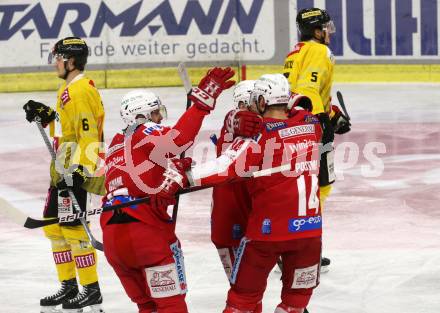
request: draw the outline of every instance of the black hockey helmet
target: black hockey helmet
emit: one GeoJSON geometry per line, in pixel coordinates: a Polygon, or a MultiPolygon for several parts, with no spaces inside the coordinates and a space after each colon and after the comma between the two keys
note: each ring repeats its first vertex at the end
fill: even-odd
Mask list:
{"type": "Polygon", "coordinates": [[[59,40],[54,46],[50,55],[49,53],[49,65],[55,57],[62,57],[66,61],[70,58],[74,57],[74,63],[75,67],[81,71],[83,71],[86,64],[89,51],[88,47],[85,41],[78,37],[66,37],[66,38],[59,40]]]}
{"type": "MultiPolygon", "coordinates": [[[[306,9],[303,9],[298,12],[296,19],[297,26],[299,31],[301,35],[301,38],[305,40],[310,39],[314,37],[314,31],[317,29],[323,30],[324,26],[325,26],[331,22],[331,18],[330,17],[326,10],[321,9],[317,8],[310,8],[306,9]]],[[[331,29],[327,30],[331,33],[334,32],[334,25],[331,23],[331,29]]]]}

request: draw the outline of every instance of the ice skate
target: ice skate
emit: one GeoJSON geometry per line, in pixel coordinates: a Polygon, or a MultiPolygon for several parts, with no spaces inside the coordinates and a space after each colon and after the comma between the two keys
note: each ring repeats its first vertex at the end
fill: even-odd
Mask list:
{"type": "Polygon", "coordinates": [[[83,287],[83,292],[79,293],[73,298],[63,303],[62,307],[63,309],[62,313],[80,313],[84,312],[97,313],[105,313],[101,306],[102,302],[102,297],[99,286],[98,282],[93,283],[83,287]]]}
{"type": "Polygon", "coordinates": [[[320,273],[325,273],[329,271],[329,266],[331,262],[329,258],[322,257],[321,262],[321,266],[320,273]]]}
{"type": "Polygon", "coordinates": [[[61,310],[56,309],[56,307],[66,301],[75,297],[78,293],[78,286],[75,278],[63,281],[61,284],[61,288],[54,294],[41,299],[40,302],[41,309],[40,312],[43,313],[54,313],[61,312],[61,310]]]}

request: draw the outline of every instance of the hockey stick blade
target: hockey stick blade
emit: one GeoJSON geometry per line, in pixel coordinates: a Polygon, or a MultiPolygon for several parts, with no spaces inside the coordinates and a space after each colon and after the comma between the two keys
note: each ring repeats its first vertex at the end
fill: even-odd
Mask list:
{"type": "Polygon", "coordinates": [[[185,64],[182,62],[178,64],[177,70],[180,78],[182,82],[184,87],[187,94],[191,91],[192,87],[191,81],[188,74],[185,64]]]}
{"type": "Polygon", "coordinates": [[[347,111],[343,97],[341,92],[339,91],[337,91],[336,94],[340,105],[344,113],[348,120],[350,120],[350,117],[347,111]]]}
{"type": "Polygon", "coordinates": [[[50,225],[58,222],[58,219],[51,219],[41,220],[32,218],[27,216],[20,210],[4,199],[0,197],[0,213],[6,217],[13,222],[19,225],[29,229],[39,228],[40,227],[50,225]]]}

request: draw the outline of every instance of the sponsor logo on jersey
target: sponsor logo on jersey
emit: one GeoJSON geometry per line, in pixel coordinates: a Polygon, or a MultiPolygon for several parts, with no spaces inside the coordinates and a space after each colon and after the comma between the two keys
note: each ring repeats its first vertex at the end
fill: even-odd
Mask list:
{"type": "Polygon", "coordinates": [[[119,143],[121,144],[116,144],[108,149],[107,156],[107,157],[109,156],[118,150],[124,147],[124,143],[119,143]]]}
{"type": "Polygon", "coordinates": [[[293,280],[291,288],[296,289],[311,288],[316,286],[318,279],[318,264],[305,268],[303,268],[295,269],[294,274],[293,280]]]}
{"type": "Polygon", "coordinates": [[[268,132],[281,129],[287,127],[287,124],[284,122],[269,122],[265,124],[266,129],[268,132]]]}
{"type": "Polygon", "coordinates": [[[299,135],[310,134],[314,134],[315,130],[315,126],[312,124],[308,125],[305,125],[295,126],[287,128],[282,129],[278,131],[279,133],[280,138],[285,138],[299,135]]]}
{"type": "Polygon", "coordinates": [[[105,166],[105,171],[107,172],[113,167],[116,165],[121,163],[124,162],[124,156],[116,156],[107,162],[105,166]]]}
{"type": "Polygon", "coordinates": [[[113,179],[109,182],[108,187],[109,191],[112,191],[122,186],[123,185],[122,176],[119,176],[114,179],[113,179]]]}
{"type": "Polygon", "coordinates": [[[311,230],[321,229],[322,227],[322,219],[320,215],[316,216],[301,218],[289,219],[288,224],[288,231],[293,233],[311,230]]]}
{"type": "Polygon", "coordinates": [[[299,162],[295,164],[295,172],[313,171],[317,171],[318,169],[318,161],[316,160],[311,160],[313,161],[309,161],[299,162]]]}
{"type": "Polygon", "coordinates": [[[294,143],[286,143],[284,144],[286,148],[288,148],[292,155],[294,153],[305,152],[311,147],[313,147],[316,143],[315,141],[311,140],[303,140],[305,141],[294,143]]]}

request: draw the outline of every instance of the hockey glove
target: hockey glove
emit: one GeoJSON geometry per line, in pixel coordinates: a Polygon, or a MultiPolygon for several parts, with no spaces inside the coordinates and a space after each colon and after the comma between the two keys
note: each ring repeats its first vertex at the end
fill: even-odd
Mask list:
{"type": "Polygon", "coordinates": [[[192,163],[192,159],[188,157],[181,159],[168,159],[168,164],[166,169],[163,175],[164,179],[160,186],[160,190],[157,194],[150,196],[150,204],[153,210],[160,211],[170,205],[174,205],[176,203],[175,194],[181,189],[188,185],[188,180],[185,171],[189,169],[192,163]]]}
{"type": "Polygon", "coordinates": [[[228,132],[233,134],[234,138],[238,136],[245,137],[253,137],[259,134],[263,127],[263,120],[261,116],[253,112],[245,110],[236,110],[229,113],[225,120],[225,127],[228,132]]]}
{"type": "Polygon", "coordinates": [[[215,67],[207,72],[207,74],[202,78],[197,87],[192,88],[189,98],[199,109],[209,111],[213,110],[215,108],[216,100],[222,91],[231,87],[235,84],[235,81],[231,80],[235,73],[230,67],[222,68],[215,67]]]}
{"type": "Polygon", "coordinates": [[[76,189],[77,189],[83,185],[87,180],[87,174],[81,165],[80,165],[70,174],[66,174],[61,181],[56,184],[57,188],[61,190],[69,188],[76,189]]]}
{"type": "Polygon", "coordinates": [[[39,102],[34,101],[30,99],[23,107],[23,108],[26,113],[26,119],[30,122],[36,121],[35,120],[35,118],[39,118],[43,127],[45,127],[51,122],[55,119],[55,111],[51,108],[39,102]]]}
{"type": "Polygon", "coordinates": [[[321,113],[317,115],[317,116],[320,122],[322,129],[322,144],[325,145],[330,142],[334,142],[334,129],[327,113],[321,113]]]}
{"type": "Polygon", "coordinates": [[[287,107],[289,117],[294,114],[292,114],[294,110],[298,110],[296,109],[301,108],[310,112],[312,112],[313,106],[312,108],[312,103],[309,97],[302,95],[303,94],[292,93],[289,99],[289,101],[287,107]]]}
{"type": "Polygon", "coordinates": [[[334,115],[331,119],[331,122],[333,127],[336,134],[344,134],[350,131],[351,129],[351,124],[349,120],[341,111],[336,105],[332,105],[332,111],[336,113],[334,115]]]}

